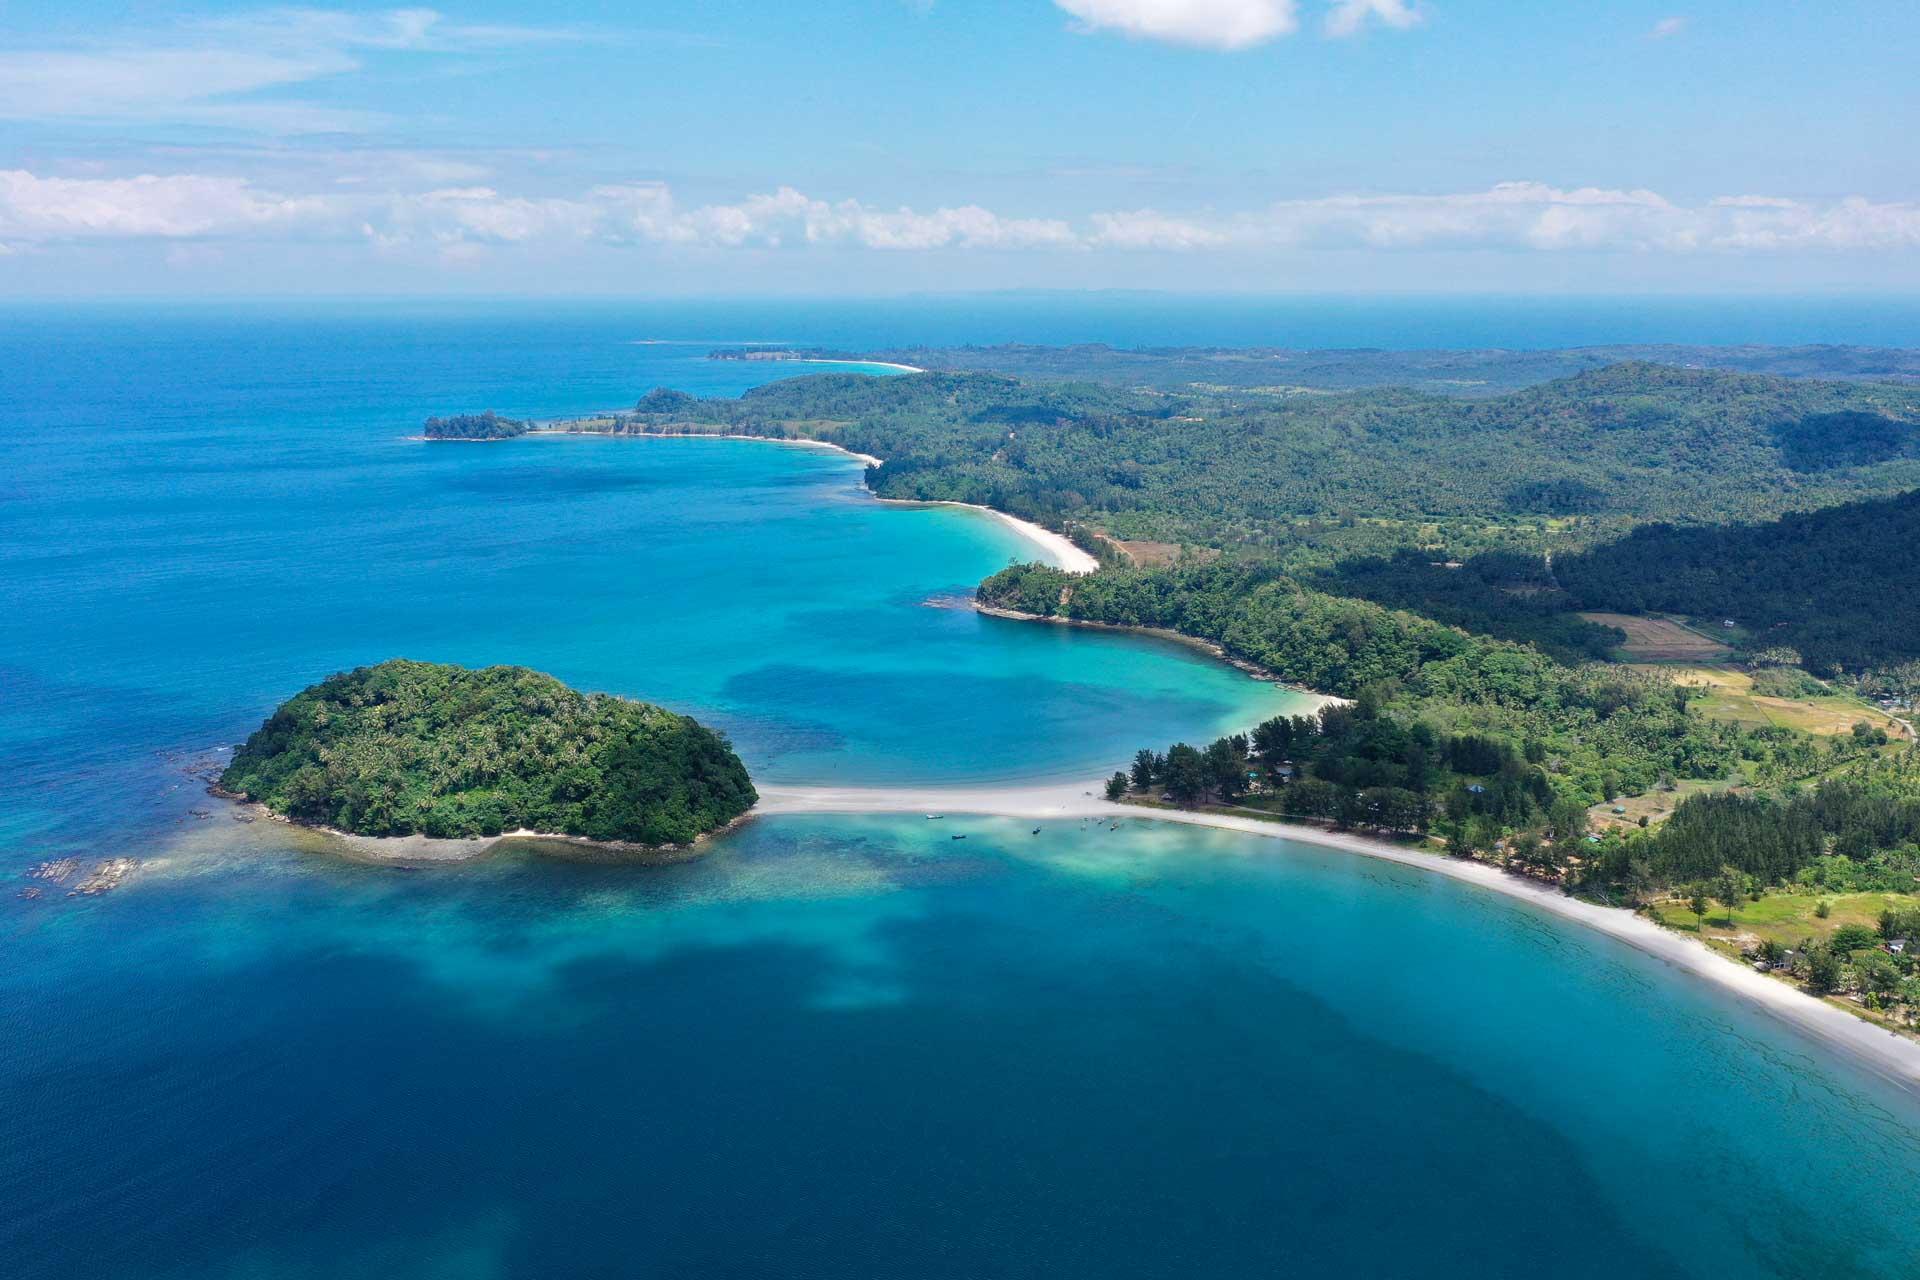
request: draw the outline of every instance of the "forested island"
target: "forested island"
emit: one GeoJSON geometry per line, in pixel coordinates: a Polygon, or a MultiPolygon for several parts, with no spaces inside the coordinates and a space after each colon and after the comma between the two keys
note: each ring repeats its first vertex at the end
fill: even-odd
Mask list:
{"type": "Polygon", "coordinates": [[[452,665],[393,660],[329,677],[290,698],[239,748],[217,783],[220,790],[300,823],[363,836],[489,837],[520,831],[651,848],[687,844],[740,818],[758,799],[746,770],[722,735],[685,716],[627,698],[576,692],[552,677],[520,667],[497,666],[474,670],[452,665]]]}
{"type": "Polygon", "coordinates": [[[505,418],[490,410],[477,414],[463,414],[446,417],[429,417],[423,425],[423,437],[432,440],[461,440],[472,441],[506,439],[523,435],[533,428],[530,421],[505,418]]]}

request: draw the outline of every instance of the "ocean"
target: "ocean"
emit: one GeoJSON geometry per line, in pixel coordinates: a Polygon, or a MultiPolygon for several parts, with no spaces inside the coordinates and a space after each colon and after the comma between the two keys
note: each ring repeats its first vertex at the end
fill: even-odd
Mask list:
{"type": "MultiPolygon", "coordinates": [[[[637,870],[505,854],[474,865],[408,870],[349,864],[283,825],[240,822],[198,779],[281,698],[334,670],[391,656],[535,666],[579,686],[643,696],[723,726],[762,780],[867,785],[1097,776],[1139,747],[1234,729],[1302,702],[1177,645],[984,619],[957,603],[976,580],[1032,550],[989,516],[874,502],[846,457],[752,442],[556,439],[436,446],[408,439],[428,413],[562,414],[626,404],[655,384],[725,395],[792,369],[705,360],[711,344],[1082,340],[1360,345],[1360,318],[1287,319],[1324,340],[1268,337],[1282,322],[1122,302],[972,304],[187,306],[0,310],[0,1214],[0,1272],[16,1277],[1101,1276],[1909,1276],[1920,1272],[1920,1102],[1625,946],[1440,878],[1306,846],[1156,825],[788,816],[751,822],[694,864],[637,870]],[[143,861],[116,892],[72,898],[25,873],[60,857],[143,861]]],[[[1466,308],[1400,328],[1474,346],[1520,320],[1466,308]]]]}

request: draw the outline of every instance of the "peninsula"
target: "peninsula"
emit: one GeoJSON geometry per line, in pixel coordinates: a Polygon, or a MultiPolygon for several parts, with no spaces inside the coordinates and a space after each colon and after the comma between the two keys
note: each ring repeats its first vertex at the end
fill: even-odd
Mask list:
{"type": "Polygon", "coordinates": [[[518,834],[559,837],[647,849],[683,846],[736,820],[758,800],[746,770],[723,736],[692,719],[649,704],[603,694],[581,694],[552,677],[520,667],[496,666],[475,670],[452,665],[393,660],[330,677],[290,698],[241,746],[219,780],[218,790],[301,824],[358,836],[463,839],[518,834]]]}

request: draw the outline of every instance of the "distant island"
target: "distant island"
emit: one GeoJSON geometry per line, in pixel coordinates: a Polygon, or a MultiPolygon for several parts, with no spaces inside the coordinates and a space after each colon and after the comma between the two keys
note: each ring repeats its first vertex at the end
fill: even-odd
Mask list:
{"type": "Polygon", "coordinates": [[[423,428],[423,436],[430,440],[492,440],[512,438],[526,434],[534,425],[529,421],[505,418],[489,410],[483,413],[427,418],[423,428]]]}
{"type": "Polygon", "coordinates": [[[287,700],[240,748],[218,781],[218,789],[302,824],[371,837],[475,838],[523,832],[650,848],[683,845],[733,822],[759,799],[747,772],[724,736],[689,718],[649,704],[603,694],[582,694],[551,677],[522,667],[496,666],[475,670],[452,665],[393,660],[330,677],[287,700]]]}

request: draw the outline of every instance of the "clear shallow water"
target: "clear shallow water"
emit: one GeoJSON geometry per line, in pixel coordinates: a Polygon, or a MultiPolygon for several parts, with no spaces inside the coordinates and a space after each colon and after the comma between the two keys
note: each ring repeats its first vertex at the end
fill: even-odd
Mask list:
{"type": "Polygon", "coordinates": [[[0,1273],[30,1277],[743,1275],[1604,1275],[1909,1276],[1920,1272],[1920,1108],[1626,948],[1417,872],[1219,832],[800,817],[752,823],[697,864],[636,872],[506,856],[476,866],[407,872],[341,863],[304,835],[210,807],[186,769],[294,688],[338,666],[394,655],[529,663],[585,685],[650,695],[725,722],[763,778],[865,782],[1082,771],[1148,742],[1254,718],[1286,697],[1178,648],[986,620],[936,603],[1022,550],[1001,525],[962,511],[896,509],[867,500],[844,459],[750,443],[539,440],[468,448],[403,441],[429,411],[559,412],[623,403],[653,383],[724,392],[762,371],[629,341],[659,328],[575,313],[510,319],[140,318],[0,324],[0,1198],[0,1273]],[[64,852],[147,858],[142,875],[103,898],[14,897],[26,864],[64,852]]]}
{"type": "Polygon", "coordinates": [[[1299,702],[1182,648],[980,618],[963,601],[979,579],[1035,550],[984,513],[878,503],[861,487],[859,463],[831,452],[746,442],[538,438],[467,446],[406,439],[428,413],[489,407],[516,414],[562,413],[627,403],[654,384],[727,394],[786,370],[704,359],[704,346],[636,345],[630,325],[345,323],[120,321],[103,329],[0,330],[0,365],[16,371],[0,421],[0,573],[9,601],[0,621],[0,838],[44,855],[127,836],[130,816],[179,822],[195,796],[179,764],[244,736],[283,697],[329,672],[393,656],[534,666],[576,685],[655,699],[727,728],[756,776],[776,781],[900,781],[1103,775],[1144,743],[1218,735],[1299,702]]]}
{"type": "Polygon", "coordinates": [[[285,851],[284,832],[202,823],[140,886],[20,923],[0,983],[9,1141],[0,1147],[0,1242],[16,1276],[990,1275],[1911,1276],[1920,1251],[1912,1200],[1920,1143],[1911,1108],[1625,948],[1418,871],[1225,833],[967,820],[784,818],[753,823],[702,862],[649,872],[517,860],[404,874],[285,851]]]}

